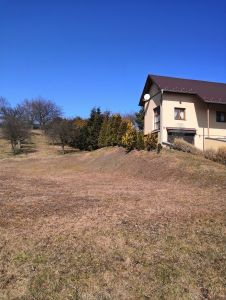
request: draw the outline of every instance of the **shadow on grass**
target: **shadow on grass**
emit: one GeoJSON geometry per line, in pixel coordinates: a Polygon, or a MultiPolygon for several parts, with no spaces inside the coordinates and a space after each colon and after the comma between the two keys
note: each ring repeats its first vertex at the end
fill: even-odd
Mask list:
{"type": "Polygon", "coordinates": [[[28,154],[32,153],[36,153],[37,152],[37,148],[36,150],[32,145],[28,144],[23,144],[20,149],[16,149],[15,153],[13,154],[15,155],[28,154]]]}
{"type": "Polygon", "coordinates": [[[65,149],[63,154],[63,150],[62,149],[58,149],[60,150],[57,150],[57,153],[61,155],[72,154],[81,152],[81,150],[77,149],[65,149]]]}

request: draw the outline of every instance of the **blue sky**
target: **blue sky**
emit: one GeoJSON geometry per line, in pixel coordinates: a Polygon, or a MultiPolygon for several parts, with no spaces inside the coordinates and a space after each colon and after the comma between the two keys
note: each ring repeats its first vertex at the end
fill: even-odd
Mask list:
{"type": "Polygon", "coordinates": [[[138,110],[138,100],[148,73],[214,81],[226,82],[226,0],[220,0],[159,1],[145,0],[114,0],[110,1],[96,0],[60,0],[0,0],[0,95],[8,99],[13,105],[27,98],[33,98],[39,96],[53,100],[62,107],[66,116],[80,115],[86,117],[92,107],[99,106],[103,109],[124,113],[138,110]]]}

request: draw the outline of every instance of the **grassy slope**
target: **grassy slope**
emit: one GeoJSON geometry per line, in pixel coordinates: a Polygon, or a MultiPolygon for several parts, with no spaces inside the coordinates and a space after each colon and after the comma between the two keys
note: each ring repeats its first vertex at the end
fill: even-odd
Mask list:
{"type": "Polygon", "coordinates": [[[27,155],[0,161],[0,179],[1,183],[0,200],[0,299],[156,299],[225,299],[226,265],[225,215],[226,167],[198,157],[182,153],[165,151],[160,155],[143,152],[133,152],[126,155],[122,149],[103,149],[90,153],[79,153],[63,156],[56,155],[58,149],[48,145],[40,134],[33,139],[34,145],[38,145],[38,151],[27,155]]]}

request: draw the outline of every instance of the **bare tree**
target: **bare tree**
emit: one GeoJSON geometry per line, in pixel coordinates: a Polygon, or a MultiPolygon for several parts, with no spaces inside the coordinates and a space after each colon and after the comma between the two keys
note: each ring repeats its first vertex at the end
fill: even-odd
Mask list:
{"type": "Polygon", "coordinates": [[[33,102],[27,99],[26,99],[21,103],[20,107],[23,114],[23,118],[27,121],[30,126],[33,127],[35,123],[35,116],[33,110],[33,102]]]}
{"type": "Polygon", "coordinates": [[[22,142],[28,138],[30,134],[30,131],[28,125],[22,116],[21,112],[21,108],[18,106],[15,108],[4,108],[3,111],[3,118],[2,129],[3,137],[6,139],[10,141],[13,153],[16,154],[18,148],[19,150],[21,146],[21,142],[22,142]]]}
{"type": "MultiPolygon", "coordinates": [[[[45,130],[45,126],[52,121],[62,115],[62,112],[60,108],[55,103],[50,100],[46,100],[42,98],[38,98],[31,101],[29,105],[31,105],[31,107],[29,108],[32,113],[30,116],[33,122],[37,122],[43,130],[44,128],[45,130]]],[[[27,106],[28,104],[29,102],[27,102],[27,106]]]]}
{"type": "Polygon", "coordinates": [[[46,131],[47,135],[55,142],[59,143],[60,144],[62,148],[63,154],[65,154],[65,146],[69,144],[72,138],[73,134],[73,125],[72,121],[65,119],[58,118],[49,123],[49,124],[46,131]]]}
{"type": "Polygon", "coordinates": [[[3,120],[4,111],[9,107],[9,103],[8,102],[5,98],[1,97],[0,98],[0,125],[2,124],[3,120]]]}
{"type": "Polygon", "coordinates": [[[123,119],[127,119],[129,121],[135,126],[136,124],[136,117],[135,113],[126,113],[128,114],[124,114],[123,117],[122,115],[123,119]]]}

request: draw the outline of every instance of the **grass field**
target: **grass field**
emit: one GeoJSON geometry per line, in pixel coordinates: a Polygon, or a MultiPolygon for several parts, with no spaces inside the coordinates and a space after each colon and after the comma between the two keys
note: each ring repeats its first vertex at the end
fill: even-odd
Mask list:
{"type": "Polygon", "coordinates": [[[68,299],[226,299],[226,167],[197,156],[171,151],[164,151],[160,154],[133,151],[127,155],[121,148],[102,149],[89,153],[72,153],[65,156],[61,155],[58,147],[49,145],[40,133],[36,132],[33,136],[30,144],[26,146],[29,150],[24,154],[14,157],[10,155],[7,143],[0,141],[1,152],[0,169],[0,299],[28,300],[33,299],[51,300],[68,299]]]}

